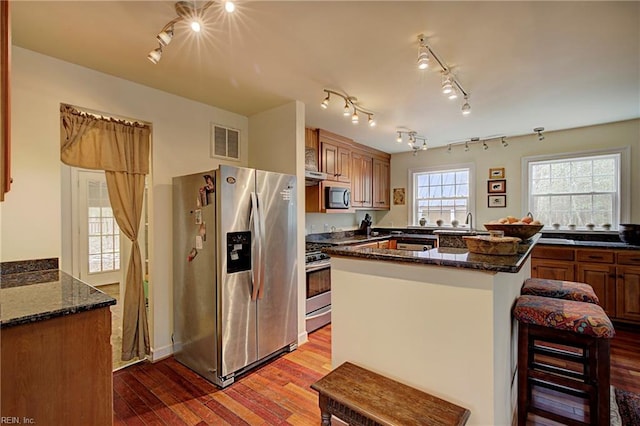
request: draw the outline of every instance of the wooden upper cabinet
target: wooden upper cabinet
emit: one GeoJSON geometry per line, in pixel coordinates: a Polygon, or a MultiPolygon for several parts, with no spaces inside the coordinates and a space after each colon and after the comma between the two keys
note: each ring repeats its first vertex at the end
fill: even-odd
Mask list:
{"type": "Polygon", "coordinates": [[[381,209],[390,209],[390,161],[386,159],[373,158],[373,180],[372,184],[373,196],[373,207],[381,209]]]}
{"type": "Polygon", "coordinates": [[[10,87],[11,50],[10,2],[2,0],[0,3],[0,201],[4,200],[5,193],[9,191],[11,183],[10,164],[10,87]]]}
{"type": "Polygon", "coordinates": [[[356,152],[352,152],[352,167],[351,171],[352,177],[352,206],[357,208],[360,207],[372,207],[372,179],[373,181],[372,167],[373,161],[372,157],[362,153],[356,152]]]}
{"type": "Polygon", "coordinates": [[[351,153],[350,144],[351,140],[343,137],[323,130],[319,130],[320,157],[321,167],[321,171],[326,172],[328,180],[347,183],[351,182],[351,153]]]}

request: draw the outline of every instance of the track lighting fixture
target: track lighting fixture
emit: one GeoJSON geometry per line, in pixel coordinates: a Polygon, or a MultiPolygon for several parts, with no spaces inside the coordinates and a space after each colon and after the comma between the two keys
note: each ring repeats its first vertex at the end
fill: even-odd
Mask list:
{"type": "Polygon", "coordinates": [[[322,109],[327,109],[329,105],[331,95],[334,95],[344,100],[343,116],[351,116],[351,120],[353,124],[359,124],[359,117],[358,113],[361,113],[367,116],[367,122],[370,127],[375,127],[376,123],[374,115],[371,111],[366,110],[359,106],[357,98],[328,89],[323,89],[326,95],[321,104],[322,109]]]}
{"type": "Polygon", "coordinates": [[[436,63],[440,66],[442,74],[442,92],[451,100],[458,98],[458,92],[464,96],[464,103],[462,107],[462,115],[469,115],[471,108],[468,101],[469,94],[462,86],[451,70],[434,52],[428,44],[425,35],[421,33],[418,37],[418,42],[419,46],[417,66],[421,70],[427,69],[428,67],[430,57],[434,59],[436,63]]]}
{"type": "Polygon", "coordinates": [[[465,142],[465,146],[464,151],[467,152],[470,150],[468,143],[469,142],[465,142]]]}
{"type": "Polygon", "coordinates": [[[533,131],[537,133],[538,139],[540,141],[544,140],[545,138],[543,134],[541,133],[544,131],[544,127],[538,127],[533,129],[533,131]]]}
{"type": "Polygon", "coordinates": [[[488,146],[484,140],[483,143],[483,150],[488,150],[488,146]]]}
{"type": "Polygon", "coordinates": [[[502,136],[504,137],[501,137],[501,143],[503,147],[507,147],[508,145],[508,143],[506,141],[506,137],[502,136]]]}
{"type": "MultiPolygon", "coordinates": [[[[174,35],[174,28],[175,24],[181,21],[187,21],[191,29],[195,32],[200,32],[202,28],[202,20],[204,13],[215,1],[207,1],[201,7],[197,8],[195,1],[178,1],[175,5],[175,11],[178,16],[167,23],[156,36],[159,46],[148,54],[148,58],[152,63],[156,64],[160,61],[162,53],[162,48],[168,45],[171,41],[174,35]]],[[[231,1],[226,1],[224,5],[227,12],[230,13],[235,10],[235,4],[231,1]]]]}
{"type": "Polygon", "coordinates": [[[452,150],[452,146],[453,145],[449,144],[447,149],[447,153],[450,154],[451,154],[452,150]]]}
{"type": "Polygon", "coordinates": [[[403,135],[407,135],[407,143],[409,147],[413,150],[413,155],[416,155],[417,151],[420,150],[426,151],[428,148],[427,141],[426,137],[418,135],[416,131],[410,130],[397,130],[397,135],[396,142],[401,143],[403,140],[403,135]],[[419,142],[423,142],[420,145],[419,142]]]}

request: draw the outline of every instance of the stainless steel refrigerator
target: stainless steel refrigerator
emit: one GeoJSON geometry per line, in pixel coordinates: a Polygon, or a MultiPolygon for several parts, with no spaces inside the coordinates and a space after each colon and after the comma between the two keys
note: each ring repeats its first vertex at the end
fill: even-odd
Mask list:
{"type": "Polygon", "coordinates": [[[297,272],[296,215],[296,176],[230,166],[221,166],[216,170],[173,178],[173,219],[174,355],[177,360],[220,387],[231,385],[237,375],[285,351],[297,348],[297,272]]]}

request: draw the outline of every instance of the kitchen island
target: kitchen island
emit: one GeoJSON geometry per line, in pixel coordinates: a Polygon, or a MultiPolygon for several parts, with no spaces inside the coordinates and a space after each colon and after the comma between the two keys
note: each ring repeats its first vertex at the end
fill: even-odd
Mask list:
{"type": "Polygon", "coordinates": [[[0,266],[1,278],[0,294],[1,362],[2,367],[0,413],[5,423],[52,425],[112,425],[113,407],[111,349],[111,314],[109,306],[117,303],[115,299],[59,270],[57,259],[39,259],[31,261],[3,262],[0,266]]]}
{"type": "Polygon", "coordinates": [[[332,305],[332,363],[335,368],[347,360],[471,410],[469,425],[509,425],[515,413],[516,399],[517,329],[510,313],[524,280],[530,276],[530,254],[539,235],[519,245],[518,254],[509,256],[494,256],[474,254],[460,248],[438,248],[422,252],[368,248],[332,247],[324,250],[331,255],[332,305]]]}

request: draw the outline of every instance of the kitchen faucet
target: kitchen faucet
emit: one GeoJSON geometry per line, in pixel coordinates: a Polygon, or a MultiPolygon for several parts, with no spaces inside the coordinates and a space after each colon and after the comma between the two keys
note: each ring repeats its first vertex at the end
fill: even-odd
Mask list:
{"type": "Polygon", "coordinates": [[[469,230],[473,230],[473,216],[471,212],[468,212],[466,216],[465,224],[468,224],[469,226],[469,230]]]}

